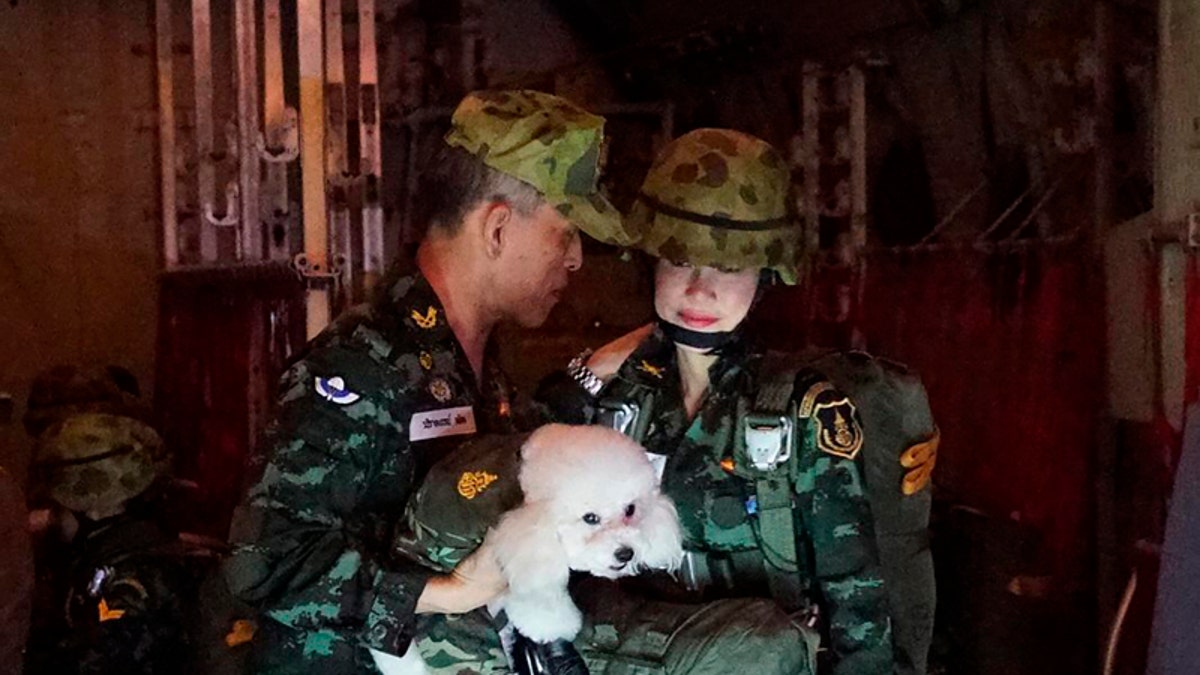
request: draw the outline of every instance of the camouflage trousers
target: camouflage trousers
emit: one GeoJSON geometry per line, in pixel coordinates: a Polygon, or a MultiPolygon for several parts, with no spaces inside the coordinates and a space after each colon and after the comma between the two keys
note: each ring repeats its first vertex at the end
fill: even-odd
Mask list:
{"type": "MultiPolygon", "coordinates": [[[[702,604],[672,603],[646,599],[622,593],[615,584],[584,585],[578,599],[585,616],[585,626],[575,642],[593,675],[728,675],[754,663],[755,675],[815,675],[818,634],[795,623],[773,600],[755,598],[726,599],[702,604]]],[[[500,675],[510,673],[495,620],[482,610],[453,616],[433,615],[420,617],[416,645],[433,675],[500,675]]]]}
{"type": "Polygon", "coordinates": [[[578,598],[586,616],[584,629],[575,641],[592,675],[722,675],[745,670],[752,663],[754,675],[815,675],[819,634],[793,621],[773,600],[758,598],[731,598],[699,604],[678,603],[650,600],[621,592],[616,584],[598,584],[582,588],[578,598]]]}
{"type": "Polygon", "coordinates": [[[468,613],[456,615],[419,615],[414,643],[426,665],[427,671],[432,675],[506,675],[511,673],[499,633],[500,622],[482,608],[468,613]]]}

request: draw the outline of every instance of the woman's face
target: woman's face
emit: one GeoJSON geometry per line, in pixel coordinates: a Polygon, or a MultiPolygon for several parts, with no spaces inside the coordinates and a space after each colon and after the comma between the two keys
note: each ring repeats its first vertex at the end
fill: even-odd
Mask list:
{"type": "Polygon", "coordinates": [[[685,263],[677,264],[661,258],[656,267],[655,307],[659,318],[692,331],[711,333],[732,331],[745,319],[754,300],[760,275],[758,268],[735,271],[724,271],[711,267],[694,267],[685,263]]]}

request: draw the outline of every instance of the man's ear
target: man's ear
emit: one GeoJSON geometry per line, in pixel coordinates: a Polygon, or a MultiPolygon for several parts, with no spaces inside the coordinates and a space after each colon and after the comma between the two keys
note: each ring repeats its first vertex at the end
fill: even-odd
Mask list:
{"type": "Polygon", "coordinates": [[[509,241],[511,233],[509,226],[514,222],[514,215],[512,207],[506,201],[490,201],[482,204],[482,233],[484,244],[484,249],[488,257],[492,259],[498,258],[509,241]]]}

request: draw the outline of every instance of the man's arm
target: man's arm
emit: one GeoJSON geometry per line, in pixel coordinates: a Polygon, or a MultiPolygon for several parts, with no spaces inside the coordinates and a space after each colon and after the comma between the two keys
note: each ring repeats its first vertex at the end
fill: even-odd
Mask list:
{"type": "Polygon", "coordinates": [[[797,486],[805,529],[810,539],[815,584],[824,601],[834,659],[834,673],[841,675],[862,675],[891,673],[893,657],[888,602],[878,558],[870,509],[860,472],[854,460],[862,441],[862,431],[852,407],[837,406],[839,401],[849,399],[829,388],[817,396],[817,402],[827,405],[814,411],[809,419],[801,453],[800,475],[797,486]]]}
{"type": "Polygon", "coordinates": [[[403,654],[411,638],[417,601],[433,572],[411,561],[394,558],[381,542],[389,540],[388,523],[372,522],[372,500],[386,499],[390,484],[397,515],[411,491],[411,458],[407,457],[407,439],[394,418],[398,393],[387,388],[378,376],[379,365],[367,354],[339,347],[324,349],[293,367],[284,378],[277,420],[268,436],[266,467],[238,512],[230,535],[237,548],[225,571],[233,593],[263,609],[268,616],[286,625],[309,631],[332,626],[363,626],[359,638],[366,646],[389,653],[403,654]]]}

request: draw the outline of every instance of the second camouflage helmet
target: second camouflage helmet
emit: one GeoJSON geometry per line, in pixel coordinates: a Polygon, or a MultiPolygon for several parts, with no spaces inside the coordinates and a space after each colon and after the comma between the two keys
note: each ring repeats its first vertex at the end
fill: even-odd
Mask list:
{"type": "Polygon", "coordinates": [[[790,172],[782,157],[769,143],[748,134],[724,129],[697,129],[674,140],[661,150],[646,176],[639,195],[627,219],[627,225],[639,242],[635,246],[657,257],[695,265],[733,269],[764,268],[776,271],[784,282],[792,285],[797,281],[800,231],[789,209],[790,172]]]}
{"type": "Polygon", "coordinates": [[[69,416],[41,435],[36,446],[33,464],[35,489],[70,510],[85,513],[97,519],[120,513],[122,504],[147,490],[158,478],[167,472],[170,458],[160,437],[151,427],[132,418],[101,413],[87,413],[69,416]]]}

